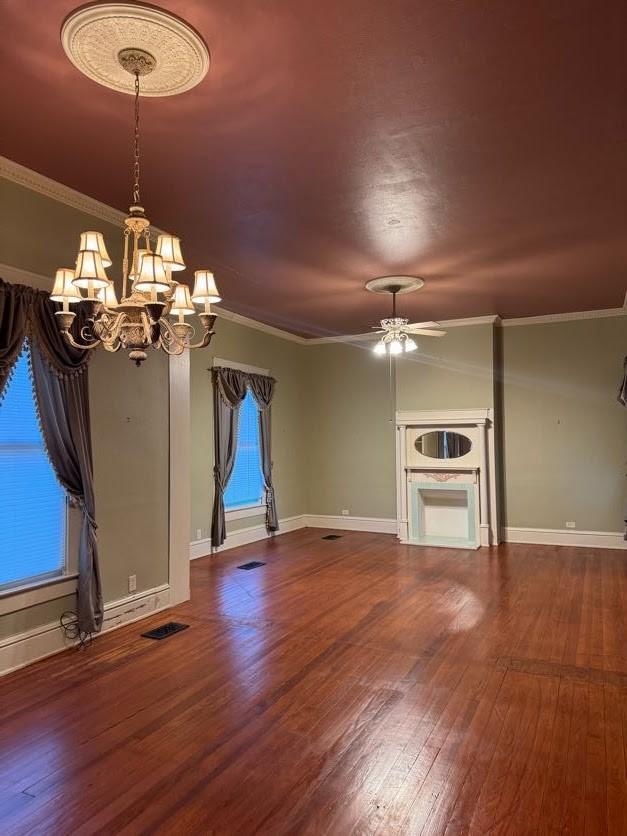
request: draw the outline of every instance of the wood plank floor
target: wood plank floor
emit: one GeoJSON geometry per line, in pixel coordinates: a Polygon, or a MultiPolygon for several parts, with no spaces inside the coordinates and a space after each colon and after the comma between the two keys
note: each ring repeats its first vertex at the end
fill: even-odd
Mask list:
{"type": "Polygon", "coordinates": [[[0,680],[0,834],[348,834],[627,833],[626,735],[627,731],[627,554],[610,551],[532,546],[508,546],[472,552],[399,546],[392,536],[349,532],[336,541],[322,541],[323,530],[305,529],[192,563],[192,601],[165,614],[192,627],[160,643],[140,638],[140,632],[165,620],[163,613],[99,638],[87,652],[69,651],[0,680]],[[236,566],[254,558],[267,564],[247,573],[236,566]]]}

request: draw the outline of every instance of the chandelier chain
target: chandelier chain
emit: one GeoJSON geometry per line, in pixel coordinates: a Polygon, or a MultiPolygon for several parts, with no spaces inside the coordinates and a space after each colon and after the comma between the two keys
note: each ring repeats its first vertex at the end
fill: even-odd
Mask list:
{"type": "Polygon", "coordinates": [[[133,197],[133,203],[138,206],[141,202],[140,193],[140,157],[139,134],[140,125],[139,124],[139,118],[140,114],[139,109],[140,84],[139,77],[139,72],[135,70],[135,100],[134,123],[134,174],[133,197]]]}

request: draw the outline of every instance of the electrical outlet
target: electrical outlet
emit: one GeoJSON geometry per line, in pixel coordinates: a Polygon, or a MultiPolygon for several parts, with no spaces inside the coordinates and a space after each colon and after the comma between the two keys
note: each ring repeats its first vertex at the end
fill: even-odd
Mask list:
{"type": "Polygon", "coordinates": [[[576,522],[574,521],[566,521],[565,523],[565,527],[571,529],[575,529],[576,527],[576,522]]]}
{"type": "Polygon", "coordinates": [[[202,530],[201,528],[197,528],[196,531],[196,539],[198,540],[202,539],[202,530]]]}
{"type": "Polygon", "coordinates": [[[342,515],[346,516],[350,515],[350,510],[348,509],[342,509],[341,514],[342,512],[342,515]]]}
{"type": "Polygon", "coordinates": [[[136,591],[137,587],[137,580],[136,575],[131,575],[129,576],[128,577],[128,589],[129,593],[132,593],[136,591]]]}

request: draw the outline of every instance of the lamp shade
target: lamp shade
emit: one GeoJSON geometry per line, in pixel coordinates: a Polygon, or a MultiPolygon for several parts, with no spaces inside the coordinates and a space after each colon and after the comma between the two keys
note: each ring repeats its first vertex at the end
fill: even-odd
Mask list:
{"type": "Polygon", "coordinates": [[[186,315],[193,314],[195,311],[190,296],[189,288],[185,285],[180,283],[175,285],[173,301],[171,306],[170,313],[174,315],[179,314],[186,315]]]}
{"type": "Polygon", "coordinates": [[[139,275],[135,282],[135,289],[144,292],[151,292],[153,289],[158,292],[166,292],[170,287],[161,256],[155,253],[148,252],[142,255],[139,265],[139,275]]]}
{"type": "Polygon", "coordinates": [[[106,308],[114,308],[118,306],[118,301],[113,283],[111,281],[106,288],[101,288],[97,293],[98,300],[103,303],[106,308]]]}
{"type": "Polygon", "coordinates": [[[138,248],[136,252],[137,258],[137,271],[135,271],[133,262],[131,264],[129,276],[129,279],[134,283],[138,277],[142,258],[145,254],[149,252],[147,249],[138,248]]]}
{"type": "Polygon", "coordinates": [[[384,342],[380,341],[374,346],[373,350],[375,354],[381,355],[386,353],[386,346],[384,342]]]}
{"type": "Polygon", "coordinates": [[[393,355],[399,354],[403,352],[403,347],[401,342],[398,338],[394,338],[389,342],[388,347],[389,353],[393,355]]]}
{"type": "Polygon", "coordinates": [[[156,249],[156,253],[161,256],[163,263],[173,271],[185,270],[185,264],[183,260],[179,238],[171,235],[163,234],[158,236],[156,249]]]}
{"type": "Polygon", "coordinates": [[[216,286],[213,274],[209,271],[200,270],[195,272],[195,283],[191,299],[196,303],[216,303],[221,301],[221,297],[216,286]]]}
{"type": "Polygon", "coordinates": [[[407,337],[404,343],[404,351],[409,352],[413,351],[417,349],[417,345],[415,341],[411,338],[407,337]]]}
{"type": "Polygon", "coordinates": [[[106,287],[109,281],[105,273],[101,257],[98,252],[91,250],[80,250],[78,256],[74,273],[74,284],[78,287],[91,289],[97,289],[106,287]]]}
{"type": "Polygon", "coordinates": [[[66,301],[70,304],[74,304],[80,302],[83,298],[78,288],[74,283],[74,270],[70,268],[61,268],[56,271],[53,289],[50,297],[52,301],[62,302],[66,301]]]}
{"type": "Polygon", "coordinates": [[[104,268],[110,267],[112,262],[107,252],[102,233],[95,231],[86,231],[81,233],[79,250],[93,251],[99,253],[104,268]]]}

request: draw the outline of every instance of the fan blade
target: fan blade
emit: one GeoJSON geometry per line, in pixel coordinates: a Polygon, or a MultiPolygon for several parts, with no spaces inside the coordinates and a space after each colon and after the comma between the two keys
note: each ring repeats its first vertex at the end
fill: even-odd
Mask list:
{"type": "Polygon", "coordinates": [[[405,327],[406,331],[408,329],[421,328],[419,329],[439,328],[441,327],[439,323],[431,321],[427,322],[422,322],[410,323],[405,327]]]}
{"type": "Polygon", "coordinates": [[[410,329],[403,329],[406,333],[416,335],[442,337],[446,335],[446,331],[442,330],[436,330],[417,328],[410,329]]]}

